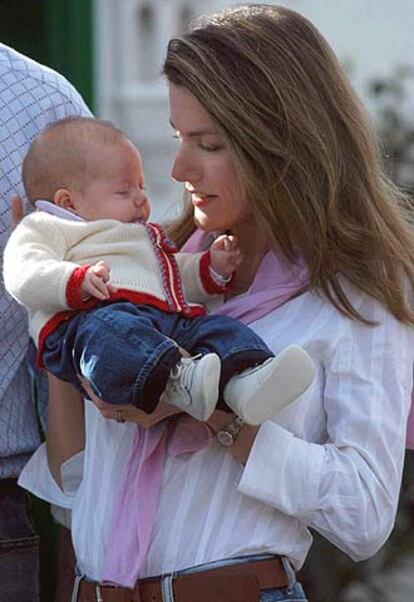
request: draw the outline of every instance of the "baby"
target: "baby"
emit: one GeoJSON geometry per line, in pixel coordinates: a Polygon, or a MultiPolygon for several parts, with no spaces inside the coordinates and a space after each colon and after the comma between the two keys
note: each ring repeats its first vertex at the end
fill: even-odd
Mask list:
{"type": "Polygon", "coordinates": [[[23,163],[23,181],[28,198],[39,210],[25,217],[12,234],[4,252],[4,280],[9,293],[28,309],[30,333],[38,347],[38,363],[60,378],[80,387],[78,375],[85,377],[100,398],[114,404],[133,404],[148,413],[153,411],[160,398],[200,420],[207,420],[216,407],[230,409],[249,424],[260,424],[302,393],[312,381],[314,370],[312,361],[301,347],[291,346],[275,357],[259,337],[245,325],[224,316],[207,316],[203,304],[213,295],[223,294],[241,255],[234,237],[220,236],[207,252],[196,254],[179,253],[159,225],[148,222],[150,207],[144,185],[144,176],[139,152],[123,132],[107,121],[76,117],[60,121],[47,128],[33,143],[23,163]],[[181,348],[193,355],[189,359],[182,356],[181,348]]]}

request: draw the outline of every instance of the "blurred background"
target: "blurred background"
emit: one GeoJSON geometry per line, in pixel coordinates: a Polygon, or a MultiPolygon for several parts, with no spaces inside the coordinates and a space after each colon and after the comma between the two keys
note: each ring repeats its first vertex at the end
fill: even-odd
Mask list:
{"type": "MultiPolygon", "coordinates": [[[[239,3],[222,0],[0,0],[0,41],[61,72],[75,85],[96,115],[111,120],[123,129],[138,146],[143,154],[149,192],[153,207],[152,220],[166,220],[177,213],[181,194],[180,187],[172,182],[169,174],[175,145],[168,121],[167,90],[160,73],[167,40],[182,32],[195,17],[218,8],[239,3]]],[[[382,140],[388,168],[394,180],[414,194],[414,0],[282,0],[274,3],[288,6],[309,17],[334,48],[366,106],[382,140]]],[[[356,564],[316,534],[314,546],[301,576],[312,602],[414,602],[414,451],[407,455],[399,511],[394,531],[387,545],[371,560],[356,564]]],[[[46,550],[43,565],[46,582],[52,583],[53,552],[46,550]]],[[[52,595],[45,585],[44,602],[52,595]]]]}

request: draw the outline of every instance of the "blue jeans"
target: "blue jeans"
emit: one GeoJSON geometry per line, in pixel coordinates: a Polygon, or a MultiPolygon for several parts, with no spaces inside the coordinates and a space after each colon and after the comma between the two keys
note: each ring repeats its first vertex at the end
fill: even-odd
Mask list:
{"type": "Polygon", "coordinates": [[[262,591],[260,595],[260,602],[306,602],[307,599],[300,583],[296,582],[291,589],[277,589],[262,591]]]}
{"type": "Polygon", "coordinates": [[[237,321],[225,316],[206,316],[190,318],[163,312],[154,307],[124,302],[120,302],[77,313],[71,319],[61,324],[45,341],[43,359],[45,367],[55,375],[79,387],[78,374],[82,374],[91,384],[93,390],[101,399],[116,404],[132,404],[149,413],[153,411],[165,387],[171,370],[181,358],[178,345],[193,355],[214,352],[220,356],[222,366],[219,407],[225,409],[222,393],[227,382],[235,373],[240,372],[273,356],[272,352],[251,329],[237,321]]]}
{"type": "Polygon", "coordinates": [[[27,503],[27,493],[17,486],[16,479],[1,479],[0,484],[0,599],[9,602],[35,602],[39,600],[39,539],[34,530],[29,513],[27,503]]]}

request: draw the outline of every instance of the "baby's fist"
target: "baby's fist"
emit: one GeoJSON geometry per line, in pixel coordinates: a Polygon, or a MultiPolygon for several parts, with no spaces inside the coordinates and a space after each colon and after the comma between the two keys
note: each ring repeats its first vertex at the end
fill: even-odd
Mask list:
{"type": "Polygon", "coordinates": [[[236,237],[232,235],[221,235],[213,242],[210,248],[211,266],[213,270],[225,278],[231,276],[242,260],[242,254],[236,237]]]}
{"type": "Polygon", "coordinates": [[[105,261],[100,261],[90,267],[85,274],[85,277],[81,285],[82,298],[85,300],[91,297],[97,298],[99,300],[103,301],[109,299],[111,293],[117,289],[109,284],[110,273],[110,269],[108,265],[105,261]]]}

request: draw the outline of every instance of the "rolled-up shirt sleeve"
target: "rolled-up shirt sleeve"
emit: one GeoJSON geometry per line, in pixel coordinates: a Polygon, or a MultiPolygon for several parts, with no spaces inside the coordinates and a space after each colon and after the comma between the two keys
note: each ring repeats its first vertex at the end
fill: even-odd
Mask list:
{"type": "Polygon", "coordinates": [[[261,426],[239,483],[239,491],[300,520],[316,530],[355,560],[361,560],[374,554],[385,541],[393,526],[397,507],[404,456],[406,421],[410,405],[413,376],[414,341],[412,328],[402,325],[371,299],[366,303],[370,318],[380,321],[379,326],[371,327],[356,321],[348,321],[347,328],[322,365],[324,371],[323,408],[326,415],[326,438],[322,441],[306,441],[275,422],[268,422],[261,426]]]}
{"type": "Polygon", "coordinates": [[[28,490],[36,496],[60,507],[67,509],[71,509],[79,487],[83,478],[84,456],[84,452],[82,451],[66,460],[61,466],[61,470],[63,489],[60,488],[53,477],[48,464],[46,443],[43,443],[36,451],[25,466],[19,478],[18,483],[20,486],[28,490]]]}

